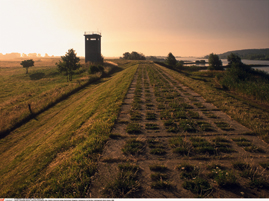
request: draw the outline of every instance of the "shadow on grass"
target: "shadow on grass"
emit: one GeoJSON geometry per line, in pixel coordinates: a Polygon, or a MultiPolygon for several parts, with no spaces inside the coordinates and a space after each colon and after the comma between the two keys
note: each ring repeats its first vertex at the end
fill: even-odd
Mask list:
{"type": "Polygon", "coordinates": [[[54,77],[59,75],[61,73],[57,71],[54,72],[51,72],[46,75],[46,77],[54,77]]]}
{"type": "Polygon", "coordinates": [[[83,89],[88,86],[92,84],[97,84],[105,82],[106,81],[101,79],[107,77],[112,77],[112,75],[123,70],[123,69],[117,66],[113,66],[113,67],[110,71],[110,72],[104,74],[100,77],[99,78],[95,78],[89,79],[89,81],[82,85],[65,94],[58,98],[53,102],[52,102],[45,107],[39,110],[38,112],[34,113],[33,112],[28,115],[21,120],[15,123],[14,125],[7,129],[6,130],[0,131],[0,139],[2,139],[7,136],[11,132],[30,121],[30,120],[35,119],[37,120],[37,116],[41,114],[54,106],[62,101],[66,100],[68,98],[72,95],[83,89]]]}
{"type": "Polygon", "coordinates": [[[41,72],[36,72],[38,73],[34,73],[30,75],[30,79],[33,80],[38,80],[42,79],[45,75],[45,73],[41,72]]]}

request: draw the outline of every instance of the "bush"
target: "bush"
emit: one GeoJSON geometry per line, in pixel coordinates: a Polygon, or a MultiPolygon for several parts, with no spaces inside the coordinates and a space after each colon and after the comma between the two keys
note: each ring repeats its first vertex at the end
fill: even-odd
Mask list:
{"type": "Polygon", "coordinates": [[[98,72],[104,72],[104,67],[100,65],[96,66],[97,65],[91,65],[89,68],[88,73],[90,74],[94,74],[98,72]]]}
{"type": "Polygon", "coordinates": [[[176,68],[182,69],[184,64],[184,61],[178,61],[176,64],[176,68]]]}
{"type": "Polygon", "coordinates": [[[248,66],[243,64],[237,63],[232,63],[231,67],[227,71],[224,75],[222,79],[220,79],[220,84],[225,88],[229,89],[236,90],[244,94],[252,96],[260,100],[262,100],[269,101],[269,82],[268,75],[252,69],[248,66]]]}

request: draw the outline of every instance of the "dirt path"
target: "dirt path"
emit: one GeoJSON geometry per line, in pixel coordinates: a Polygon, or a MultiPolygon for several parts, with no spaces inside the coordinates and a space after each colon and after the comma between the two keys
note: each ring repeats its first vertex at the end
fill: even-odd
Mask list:
{"type": "Polygon", "coordinates": [[[107,143],[98,164],[98,173],[94,176],[91,188],[89,190],[89,197],[97,198],[104,197],[129,197],[158,198],[221,197],[269,197],[268,189],[269,185],[266,181],[268,177],[268,171],[258,164],[268,161],[269,146],[253,134],[250,130],[233,120],[224,113],[220,111],[212,104],[207,102],[199,95],[177,81],[153,64],[141,63],[127,94],[119,116],[111,135],[111,139],[107,143]],[[243,169],[237,168],[243,164],[243,169]]]}

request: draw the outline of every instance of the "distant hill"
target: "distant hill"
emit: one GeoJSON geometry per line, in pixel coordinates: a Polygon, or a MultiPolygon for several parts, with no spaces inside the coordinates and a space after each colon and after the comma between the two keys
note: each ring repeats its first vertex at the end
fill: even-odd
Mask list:
{"type": "MultiPolygon", "coordinates": [[[[241,59],[259,60],[269,60],[269,48],[264,48],[266,49],[250,49],[238,50],[230,51],[217,55],[221,58],[219,59],[227,59],[227,56],[232,53],[233,53],[241,57],[241,59]]],[[[208,55],[204,57],[207,58],[210,56],[208,55]]]]}

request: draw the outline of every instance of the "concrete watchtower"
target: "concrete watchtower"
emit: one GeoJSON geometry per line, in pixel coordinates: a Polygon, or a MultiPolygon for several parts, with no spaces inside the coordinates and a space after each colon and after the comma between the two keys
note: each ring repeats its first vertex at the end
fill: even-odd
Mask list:
{"type": "Polygon", "coordinates": [[[87,61],[94,62],[98,62],[102,61],[101,50],[101,34],[99,31],[98,33],[92,32],[84,32],[85,40],[85,62],[89,62],[87,61]]]}

